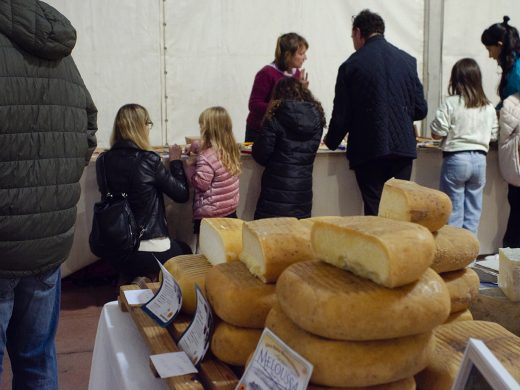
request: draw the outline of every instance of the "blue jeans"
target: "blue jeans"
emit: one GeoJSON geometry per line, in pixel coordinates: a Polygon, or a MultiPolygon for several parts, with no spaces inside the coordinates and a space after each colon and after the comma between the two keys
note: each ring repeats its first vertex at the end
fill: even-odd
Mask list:
{"type": "Polygon", "coordinates": [[[21,278],[0,278],[0,337],[1,342],[0,365],[0,374],[2,370],[1,365],[5,348],[7,348],[13,373],[12,390],[36,389],[41,390],[58,390],[57,366],[55,338],[58,322],[60,306],[61,278],[60,267],[39,275],[21,278]]]}
{"type": "Polygon", "coordinates": [[[450,197],[453,207],[452,213],[447,224],[464,228],[476,234],[478,229],[482,206],[482,195],[486,180],[486,156],[484,153],[475,151],[466,151],[446,154],[443,160],[440,182],[440,190],[444,192],[450,197]]]}

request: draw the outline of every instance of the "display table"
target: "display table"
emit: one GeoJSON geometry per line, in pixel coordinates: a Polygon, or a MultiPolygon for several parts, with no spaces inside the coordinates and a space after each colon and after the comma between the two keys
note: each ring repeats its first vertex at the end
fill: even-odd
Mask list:
{"type": "Polygon", "coordinates": [[[149,362],[150,353],[135,324],[130,314],[121,310],[115,300],[104,305],[98,325],[93,354],[89,385],[89,390],[128,390],[132,389],[139,390],[143,389],[152,390],[167,390],[168,386],[164,380],[153,376],[149,362]]]}

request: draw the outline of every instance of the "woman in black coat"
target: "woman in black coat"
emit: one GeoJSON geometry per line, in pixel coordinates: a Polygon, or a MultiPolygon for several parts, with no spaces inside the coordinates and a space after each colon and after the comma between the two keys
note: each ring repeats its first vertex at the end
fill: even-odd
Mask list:
{"type": "Polygon", "coordinates": [[[255,161],[265,167],[262,177],[261,191],[255,212],[255,219],[274,217],[287,217],[306,218],[311,216],[313,195],[312,184],[313,163],[320,143],[325,123],[325,117],[320,103],[313,97],[312,93],[297,80],[293,78],[283,78],[276,85],[263,122],[262,130],[252,148],[252,154],[255,161]]]}
{"type": "Polygon", "coordinates": [[[137,252],[127,252],[115,253],[106,259],[119,271],[121,283],[130,281],[137,276],[146,276],[154,279],[159,271],[158,260],[162,263],[174,256],[191,253],[190,247],[184,242],[170,239],[167,226],[163,194],[180,203],[186,202],[189,198],[189,189],[180,158],[182,149],[176,145],[169,147],[169,169],[165,167],[159,155],[153,151],[149,143],[149,132],[153,124],[146,109],[138,104],[127,104],[119,109],[114,122],[110,150],[100,155],[96,163],[97,182],[102,196],[106,196],[107,192],[115,193],[126,193],[137,225],[144,228],[137,252]],[[106,184],[102,176],[106,175],[106,184]]]}

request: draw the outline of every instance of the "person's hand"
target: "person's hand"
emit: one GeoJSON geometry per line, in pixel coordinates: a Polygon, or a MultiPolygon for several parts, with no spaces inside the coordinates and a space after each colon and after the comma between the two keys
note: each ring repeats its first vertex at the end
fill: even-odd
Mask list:
{"type": "Polygon", "coordinates": [[[308,74],[304,68],[302,68],[300,72],[300,81],[304,87],[304,88],[308,88],[309,83],[308,78],[308,74]]]}
{"type": "Polygon", "coordinates": [[[201,142],[197,140],[193,140],[190,147],[189,152],[191,154],[199,154],[200,152],[201,146],[201,142]]]}
{"type": "Polygon", "coordinates": [[[181,156],[182,150],[180,146],[176,144],[169,146],[169,160],[172,161],[176,160],[180,160],[181,156]]]}

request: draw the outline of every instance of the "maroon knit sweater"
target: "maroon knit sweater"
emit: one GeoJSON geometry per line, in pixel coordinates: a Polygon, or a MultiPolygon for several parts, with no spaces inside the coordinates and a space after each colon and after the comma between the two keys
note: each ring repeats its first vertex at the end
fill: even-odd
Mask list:
{"type": "MultiPolygon", "coordinates": [[[[267,109],[268,103],[275,85],[279,79],[285,77],[284,73],[271,64],[265,66],[256,74],[248,104],[249,112],[247,119],[247,129],[259,131],[263,117],[267,109]]],[[[293,77],[300,78],[300,72],[298,69],[294,72],[293,77]]]]}

